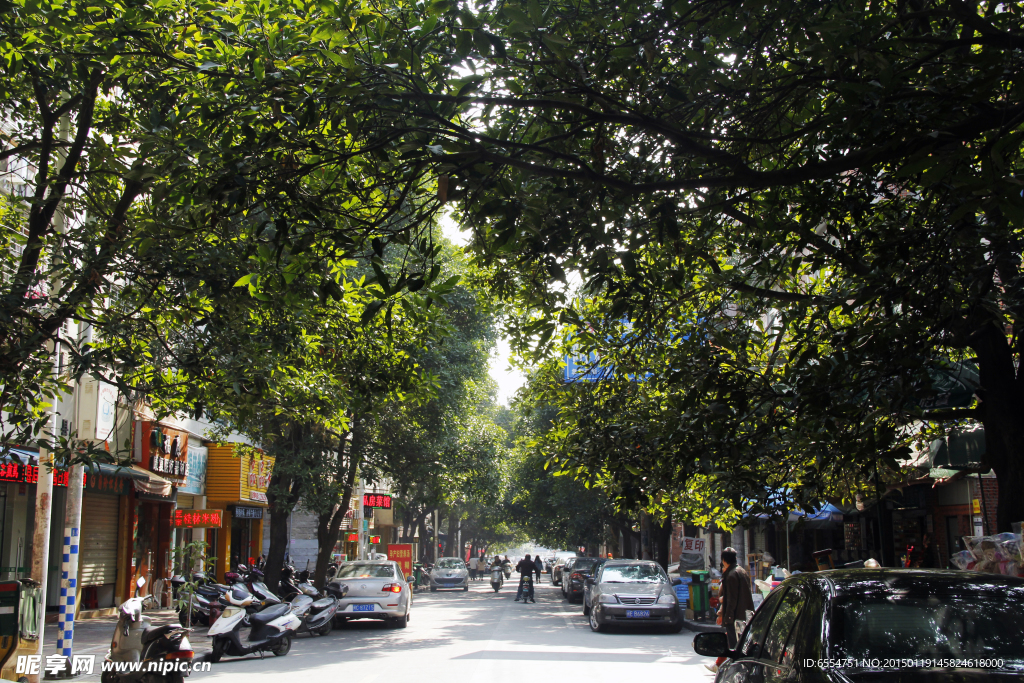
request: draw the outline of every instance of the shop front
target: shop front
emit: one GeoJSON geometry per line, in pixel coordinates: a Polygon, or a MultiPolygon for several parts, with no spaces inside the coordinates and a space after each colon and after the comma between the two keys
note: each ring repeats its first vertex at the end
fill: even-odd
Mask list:
{"type": "MultiPolygon", "coordinates": [[[[132,499],[133,491],[132,480],[147,478],[145,474],[130,467],[122,468],[106,464],[98,464],[85,474],[82,511],[82,529],[78,578],[81,591],[80,609],[108,608],[117,605],[118,561],[118,547],[121,534],[120,515],[122,506],[132,499]]],[[[20,448],[15,452],[21,463],[11,458],[0,462],[0,500],[0,571],[3,579],[20,579],[29,576],[32,552],[31,543],[35,517],[35,490],[39,475],[38,453],[20,448]]],[[[50,585],[47,602],[49,606],[56,606],[59,595],[59,560],[61,556],[68,473],[59,471],[52,474],[54,484],[50,539],[50,585]]]]}
{"type": "MultiPolygon", "coordinates": [[[[194,541],[205,541],[205,533],[202,525],[183,525],[184,515],[179,513],[206,509],[205,480],[208,456],[208,448],[192,438],[187,445],[185,481],[177,487],[178,492],[176,502],[176,517],[174,545],[179,549],[194,541]]],[[[176,572],[198,569],[199,567],[180,568],[176,566],[176,572]]]]}
{"type": "Polygon", "coordinates": [[[262,555],[264,517],[268,506],[266,494],[274,464],[274,458],[264,455],[256,449],[238,444],[208,445],[206,484],[207,508],[222,510],[222,527],[207,529],[206,539],[215,558],[215,570],[218,580],[223,581],[225,573],[240,564],[251,564],[262,555]]]}

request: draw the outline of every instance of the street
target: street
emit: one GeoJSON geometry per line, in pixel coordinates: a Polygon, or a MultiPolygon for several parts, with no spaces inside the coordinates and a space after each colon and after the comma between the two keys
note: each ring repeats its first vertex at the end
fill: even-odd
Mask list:
{"type": "MultiPolygon", "coordinates": [[[[365,621],[348,624],[321,638],[304,636],[295,640],[291,652],[285,657],[226,659],[214,665],[210,673],[196,674],[196,679],[230,682],[299,674],[310,681],[346,680],[351,683],[380,683],[397,678],[425,676],[430,680],[486,681],[490,683],[561,680],[568,678],[596,681],[625,681],[641,672],[644,677],[685,683],[711,680],[711,674],[701,665],[711,660],[694,655],[690,645],[694,634],[685,630],[677,635],[651,631],[619,631],[592,633],[578,605],[565,603],[558,589],[547,582],[536,587],[536,604],[514,603],[515,580],[511,581],[496,595],[483,580],[471,586],[470,592],[421,592],[416,596],[410,623],[407,629],[387,629],[382,622],[365,621]]],[[[198,635],[195,646],[205,650],[208,639],[198,635]]]]}

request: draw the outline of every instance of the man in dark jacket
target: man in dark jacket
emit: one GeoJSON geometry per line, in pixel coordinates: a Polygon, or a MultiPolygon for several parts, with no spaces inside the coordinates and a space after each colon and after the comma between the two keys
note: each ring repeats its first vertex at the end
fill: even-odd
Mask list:
{"type": "Polygon", "coordinates": [[[517,564],[516,569],[520,574],[520,581],[515,601],[518,601],[522,598],[524,602],[534,602],[533,585],[531,579],[536,567],[529,554],[528,554],[517,564]],[[524,583],[528,583],[526,591],[527,595],[524,595],[524,583]]]}
{"type": "Polygon", "coordinates": [[[737,620],[745,622],[747,618],[746,613],[754,610],[751,588],[751,583],[749,574],[743,566],[738,564],[736,551],[731,548],[726,548],[721,555],[723,567],[723,574],[719,593],[720,605],[718,620],[718,624],[725,626],[730,649],[735,648],[738,637],[736,633],[735,624],[737,620]]]}

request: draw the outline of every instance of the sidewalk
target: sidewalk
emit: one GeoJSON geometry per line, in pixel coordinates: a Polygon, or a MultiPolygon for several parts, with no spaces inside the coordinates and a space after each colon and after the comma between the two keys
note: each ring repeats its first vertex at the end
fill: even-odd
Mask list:
{"type": "MultiPolygon", "coordinates": [[[[73,655],[97,655],[100,659],[108,652],[117,620],[116,616],[76,621],[74,630],[73,655]]],[[[178,624],[177,613],[169,608],[159,610],[147,610],[143,613],[151,620],[152,627],[171,623],[178,624]]],[[[190,639],[197,656],[210,650],[210,639],[205,636],[208,627],[201,626],[194,629],[190,639]]],[[[44,640],[44,655],[53,654],[57,652],[58,628],[56,623],[47,623],[45,627],[44,640]]]]}

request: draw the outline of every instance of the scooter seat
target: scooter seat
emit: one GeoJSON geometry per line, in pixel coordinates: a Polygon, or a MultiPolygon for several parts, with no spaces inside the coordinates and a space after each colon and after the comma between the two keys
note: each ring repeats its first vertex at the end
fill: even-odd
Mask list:
{"type": "Polygon", "coordinates": [[[179,628],[177,625],[169,624],[157,627],[151,627],[144,630],[141,639],[142,643],[146,644],[163,636],[173,630],[179,628]]]}
{"type": "Polygon", "coordinates": [[[254,623],[265,624],[289,613],[289,606],[285,604],[276,604],[252,615],[250,620],[254,623]]]}
{"type": "Polygon", "coordinates": [[[311,611],[318,612],[329,607],[336,602],[336,599],[328,597],[329,598],[324,598],[314,601],[311,606],[311,611]]]}

